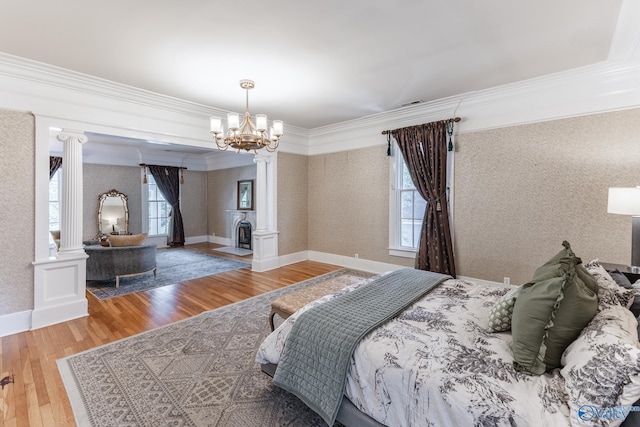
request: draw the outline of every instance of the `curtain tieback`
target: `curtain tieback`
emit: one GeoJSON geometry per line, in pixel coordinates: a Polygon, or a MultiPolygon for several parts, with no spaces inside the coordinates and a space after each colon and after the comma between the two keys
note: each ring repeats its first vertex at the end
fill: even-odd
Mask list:
{"type": "Polygon", "coordinates": [[[441,200],[442,199],[446,197],[446,190],[435,199],[431,200],[427,199],[427,201],[430,205],[431,204],[435,203],[436,212],[440,212],[442,211],[442,207],[441,200]]]}

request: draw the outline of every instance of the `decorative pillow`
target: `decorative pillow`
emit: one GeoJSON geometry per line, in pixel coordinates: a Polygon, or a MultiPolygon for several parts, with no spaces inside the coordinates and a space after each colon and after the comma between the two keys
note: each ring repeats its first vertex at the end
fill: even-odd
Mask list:
{"type": "Polygon", "coordinates": [[[610,276],[618,285],[627,289],[632,289],[632,285],[628,278],[622,272],[617,269],[613,269],[615,270],[607,270],[610,276]]]}
{"type": "Polygon", "coordinates": [[[110,235],[109,238],[110,245],[113,247],[136,246],[139,246],[143,244],[147,236],[147,233],[141,233],[143,234],[127,235],[110,235]]]}
{"type": "Polygon", "coordinates": [[[562,353],[578,336],[582,330],[591,320],[598,310],[597,291],[597,282],[579,265],[581,261],[572,251],[568,242],[563,241],[564,249],[535,271],[533,279],[523,286],[515,302],[512,319],[512,349],[514,357],[514,368],[519,371],[539,375],[554,368],[560,367],[562,353]]]}
{"type": "Polygon", "coordinates": [[[598,259],[594,259],[585,265],[587,270],[596,280],[598,284],[598,297],[599,311],[611,305],[621,305],[626,308],[631,307],[637,292],[633,289],[626,289],[618,285],[611,276],[600,264],[598,259]]]}
{"type": "Polygon", "coordinates": [[[489,320],[488,327],[490,332],[502,332],[511,329],[511,325],[513,310],[518,294],[520,293],[521,287],[515,287],[502,296],[498,300],[492,308],[489,315],[489,320]]]}
{"type": "Polygon", "coordinates": [[[569,400],[571,425],[616,426],[621,424],[626,414],[623,407],[631,407],[640,397],[640,352],[637,329],[637,321],[629,311],[620,305],[613,305],[598,312],[582,333],[566,350],[562,358],[563,367],[560,374],[564,377],[569,400]],[[613,410],[607,411],[608,417],[598,415],[611,407],[613,410]]]}

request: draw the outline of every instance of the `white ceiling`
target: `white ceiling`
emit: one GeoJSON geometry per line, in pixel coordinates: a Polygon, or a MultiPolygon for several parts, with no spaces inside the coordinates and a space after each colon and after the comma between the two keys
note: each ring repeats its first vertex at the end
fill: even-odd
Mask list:
{"type": "Polygon", "coordinates": [[[479,1],[457,0],[329,0],[310,2],[291,0],[258,1],[192,0],[184,2],[149,0],[64,0],[50,1],[0,0],[0,51],[181,99],[229,111],[243,112],[244,94],[238,80],[248,78],[256,81],[256,88],[250,92],[251,113],[267,113],[270,119],[283,119],[286,124],[312,129],[390,110],[415,101],[426,102],[607,61],[623,0],[487,0],[479,1]]]}

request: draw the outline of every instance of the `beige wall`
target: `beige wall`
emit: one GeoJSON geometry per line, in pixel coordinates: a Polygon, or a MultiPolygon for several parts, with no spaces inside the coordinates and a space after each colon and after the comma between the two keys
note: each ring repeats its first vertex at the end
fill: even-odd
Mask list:
{"type": "MultiPolygon", "coordinates": [[[[84,163],[83,168],[83,191],[84,203],[83,240],[94,239],[98,232],[97,218],[98,202],[98,196],[110,190],[115,189],[127,195],[129,207],[129,231],[134,234],[142,232],[142,195],[143,187],[140,167],[89,164],[84,163]]],[[[185,237],[205,236],[207,232],[207,173],[187,170],[184,173],[185,183],[181,187],[181,209],[185,230],[185,237]]]]}
{"type": "Polygon", "coordinates": [[[237,181],[244,180],[256,179],[256,165],[211,171],[208,172],[207,179],[208,234],[217,236],[230,238],[227,228],[226,219],[227,217],[226,210],[237,210],[237,181]]]}
{"type": "Polygon", "coordinates": [[[185,183],[181,185],[181,212],[183,216],[183,220],[185,232],[185,237],[207,236],[207,172],[185,170],[184,175],[185,183]]]}
{"type": "Polygon", "coordinates": [[[33,308],[33,296],[34,280],[32,262],[34,258],[35,234],[34,228],[35,216],[35,171],[34,167],[35,149],[35,121],[32,114],[0,109],[0,146],[3,154],[0,158],[0,168],[3,172],[3,177],[0,181],[0,198],[2,205],[0,212],[0,226],[6,239],[0,248],[0,315],[29,310],[33,308]]]}
{"type": "Polygon", "coordinates": [[[370,260],[413,267],[414,259],[389,256],[388,252],[389,232],[389,159],[386,154],[386,145],[336,153],[312,156],[309,159],[309,227],[309,249],[317,251],[352,257],[357,253],[360,258],[370,260]]]}
{"type": "Polygon", "coordinates": [[[99,195],[114,189],[126,195],[128,199],[129,219],[129,232],[136,234],[142,232],[142,181],[140,168],[136,167],[94,164],[84,163],[83,169],[83,240],[88,240],[96,238],[98,231],[97,216],[99,195]]]}
{"type": "Polygon", "coordinates": [[[309,217],[308,202],[308,191],[309,160],[307,156],[284,153],[278,153],[277,197],[278,241],[279,256],[308,250],[308,221],[309,217]]]}
{"type": "Polygon", "coordinates": [[[458,135],[455,159],[455,244],[458,273],[465,276],[501,281],[506,275],[515,283],[523,283],[530,279],[536,268],[561,249],[562,240],[568,240],[576,253],[586,262],[594,258],[604,261],[627,264],[630,260],[631,217],[607,214],[607,191],[610,186],[640,186],[640,109],[630,110],[565,119],[458,135]]]}

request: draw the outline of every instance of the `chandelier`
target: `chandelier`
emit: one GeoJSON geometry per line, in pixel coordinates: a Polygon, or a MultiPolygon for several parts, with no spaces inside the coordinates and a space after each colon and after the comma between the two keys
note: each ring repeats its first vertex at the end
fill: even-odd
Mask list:
{"type": "Polygon", "coordinates": [[[227,113],[227,120],[228,130],[225,135],[221,117],[210,117],[210,132],[213,133],[215,142],[220,150],[225,150],[231,147],[238,150],[255,151],[264,148],[270,152],[274,152],[278,147],[280,138],[283,134],[283,122],[279,120],[273,120],[273,125],[267,134],[267,116],[264,114],[256,114],[254,125],[249,109],[248,91],[256,86],[252,80],[240,80],[240,87],[246,90],[246,107],[243,118],[240,123],[238,113],[227,113]]]}

